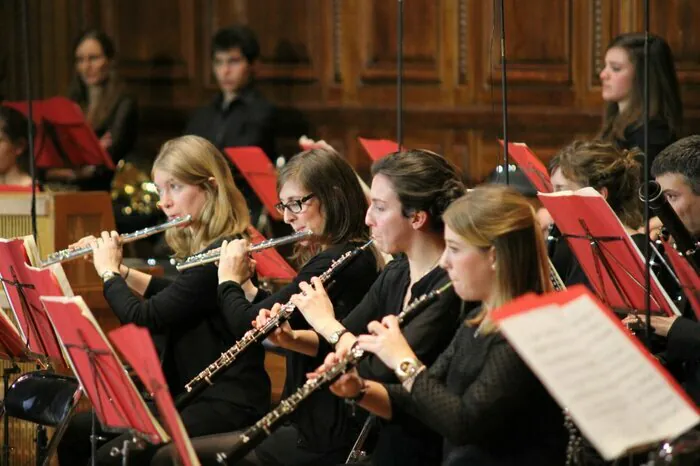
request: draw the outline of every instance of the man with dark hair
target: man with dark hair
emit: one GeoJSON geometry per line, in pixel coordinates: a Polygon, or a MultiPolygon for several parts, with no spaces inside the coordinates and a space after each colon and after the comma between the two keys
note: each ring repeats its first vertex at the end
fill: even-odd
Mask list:
{"type": "MultiPolygon", "coordinates": [[[[194,134],[205,138],[222,150],[229,147],[254,146],[260,147],[273,162],[276,156],[274,126],[274,108],[254,87],[254,71],[260,52],[258,41],[253,31],[246,26],[237,25],[218,30],[213,38],[211,46],[212,68],[220,91],[212,102],[198,109],[191,118],[185,130],[185,134],[194,134]]],[[[233,170],[236,183],[243,193],[253,213],[252,217],[254,224],[261,207],[260,202],[240,174],[233,170]]]]}
{"type": "Polygon", "coordinates": [[[700,135],[694,135],[682,139],[669,146],[660,153],[653,162],[651,170],[652,174],[661,187],[664,194],[669,202],[691,234],[695,236],[700,235],[700,135]]]}

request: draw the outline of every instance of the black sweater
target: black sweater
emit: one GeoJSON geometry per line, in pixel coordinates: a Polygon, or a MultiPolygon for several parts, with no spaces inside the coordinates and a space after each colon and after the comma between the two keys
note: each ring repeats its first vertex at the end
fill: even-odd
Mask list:
{"type": "MultiPolygon", "coordinates": [[[[165,334],[165,342],[161,357],[164,371],[171,393],[175,396],[183,391],[183,386],[236,342],[236,334],[244,332],[247,328],[235,332],[227,327],[217,303],[217,269],[213,263],[184,271],[173,281],[157,277],[152,278],[142,300],[135,296],[121,277],[112,278],[104,285],[104,294],[109,304],[122,323],[132,323],[147,328],[154,334],[165,334]]],[[[264,367],[264,351],[260,345],[248,351],[218,379],[216,384],[207,388],[194,402],[206,402],[210,400],[229,407],[230,411],[221,415],[238,416],[243,424],[255,422],[270,408],[270,382],[264,367]]],[[[216,247],[219,243],[211,245],[208,249],[216,247]]]]}
{"type": "MultiPolygon", "coordinates": [[[[346,445],[352,441],[358,430],[356,424],[349,416],[346,404],[327,390],[322,390],[312,394],[293,415],[292,420],[299,430],[299,446],[312,451],[323,452],[346,445]]],[[[305,264],[291,283],[276,293],[254,304],[247,301],[240,286],[234,282],[225,282],[219,286],[219,299],[228,324],[232,331],[239,331],[239,338],[250,328],[251,322],[262,308],[270,309],[275,303],[285,304],[292,295],[299,292],[298,284],[320,275],[330,267],[332,262],[345,253],[359,246],[359,242],[333,246],[315,256],[305,264]]],[[[334,306],[336,318],[341,319],[361,300],[378,275],[378,269],[375,256],[369,251],[364,251],[337,274],[333,278],[333,285],[325,287],[334,306]]],[[[321,365],[326,353],[320,350],[316,358],[290,351],[286,351],[286,376],[283,397],[288,396],[306,382],[306,373],[311,372],[321,365]]],[[[310,329],[301,312],[295,311],[289,321],[293,329],[310,329]]]]}

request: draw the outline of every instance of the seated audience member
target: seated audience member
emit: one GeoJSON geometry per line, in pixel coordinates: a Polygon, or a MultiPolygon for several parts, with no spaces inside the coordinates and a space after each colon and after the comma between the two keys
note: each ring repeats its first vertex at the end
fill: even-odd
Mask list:
{"type": "Polygon", "coordinates": [[[25,187],[31,187],[32,180],[29,174],[29,159],[27,137],[27,119],[18,111],[8,107],[0,106],[0,185],[5,185],[25,187]]]}
{"type": "MultiPolygon", "coordinates": [[[[231,147],[254,146],[260,147],[274,163],[276,155],[273,119],[274,115],[274,108],[254,86],[254,71],[260,52],[258,41],[253,31],[244,26],[236,25],[219,30],[212,39],[211,50],[212,68],[219,90],[214,99],[196,111],[188,122],[185,133],[197,135],[208,140],[221,150],[231,147]]],[[[235,182],[241,189],[253,213],[252,218],[255,225],[262,205],[246,181],[234,170],[235,182]]]]}

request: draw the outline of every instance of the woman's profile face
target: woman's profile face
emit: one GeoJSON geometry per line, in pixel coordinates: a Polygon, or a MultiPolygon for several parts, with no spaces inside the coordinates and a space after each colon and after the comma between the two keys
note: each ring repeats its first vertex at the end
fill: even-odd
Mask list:
{"type": "Polygon", "coordinates": [[[610,102],[625,105],[631,97],[635,74],[635,69],[634,65],[630,60],[628,52],[624,48],[618,47],[612,47],[606,52],[605,59],[605,66],[600,73],[602,98],[606,102],[610,102]]]}
{"type": "Polygon", "coordinates": [[[87,86],[97,86],[102,84],[108,77],[110,64],[111,60],[106,56],[100,42],[93,38],[85,38],[78,46],[75,51],[75,61],[76,71],[83,83],[87,86]]]}
{"type": "Polygon", "coordinates": [[[8,138],[4,131],[0,130],[0,174],[5,174],[9,171],[16,165],[18,157],[22,154],[24,148],[15,143],[8,138]]]}
{"type": "Polygon", "coordinates": [[[477,247],[467,242],[447,225],[445,225],[444,234],[446,246],[440,259],[440,266],[447,271],[456,293],[463,301],[483,301],[487,299],[495,281],[496,274],[494,263],[494,255],[491,250],[477,247]]]}
{"type": "Polygon", "coordinates": [[[365,224],[371,228],[371,235],[376,245],[383,253],[392,254],[404,252],[409,237],[413,231],[410,218],[405,217],[402,212],[402,205],[391,180],[381,173],[374,176],[372,182],[370,195],[371,201],[365,217],[365,224]]]}
{"type": "Polygon", "coordinates": [[[169,220],[178,217],[189,215],[195,220],[200,218],[202,211],[207,200],[206,192],[202,187],[195,185],[187,184],[176,178],[171,174],[163,170],[155,169],[153,173],[154,175],[154,184],[156,185],[160,199],[159,204],[161,209],[165,213],[169,220]]]}
{"type": "Polygon", "coordinates": [[[288,179],[281,187],[279,194],[280,203],[278,207],[281,211],[285,223],[289,224],[293,228],[295,232],[309,230],[316,234],[320,234],[324,233],[325,218],[319,199],[309,190],[293,179],[288,179]]]}

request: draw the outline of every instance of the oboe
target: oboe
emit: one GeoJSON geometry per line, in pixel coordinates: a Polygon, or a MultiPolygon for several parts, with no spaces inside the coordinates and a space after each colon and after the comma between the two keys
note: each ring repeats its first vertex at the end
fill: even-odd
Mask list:
{"type": "MultiPolygon", "coordinates": [[[[187,215],[174,218],[162,224],[138,230],[131,233],[119,235],[119,239],[122,244],[136,241],[164,231],[170,228],[188,224],[191,220],[191,216],[187,215]]],[[[54,264],[70,261],[86,255],[91,254],[93,250],[91,246],[81,247],[81,248],[61,250],[49,255],[46,260],[41,262],[41,267],[47,267],[54,264]]]]}
{"type": "MultiPolygon", "coordinates": [[[[232,465],[239,461],[277,428],[282,420],[295,411],[301,402],[318,390],[329,385],[342,375],[358,365],[358,364],[366,355],[365,351],[354,345],[340,361],[317,377],[310,379],[301,387],[286,399],[282,400],[278,406],[255,424],[241,433],[237,442],[230,451],[218,455],[219,463],[232,465]]],[[[404,323],[406,319],[416,313],[421,311],[438,299],[442,293],[451,288],[453,283],[449,282],[441,287],[419,297],[406,307],[397,317],[400,325],[404,323]]]]}
{"type": "MultiPolygon", "coordinates": [[[[207,387],[214,384],[215,378],[233,363],[241,353],[254,344],[263,340],[277,328],[291,317],[296,306],[289,302],[281,307],[278,314],[268,320],[262,327],[251,329],[234,345],[223,353],[219,358],[207,367],[185,385],[185,392],[177,398],[176,405],[179,409],[187,405],[207,387]]],[[[374,240],[370,240],[363,245],[345,253],[332,263],[330,267],[318,277],[322,283],[326,283],[343,269],[355,258],[371,246],[374,240]]]]}
{"type": "MultiPolygon", "coordinates": [[[[314,233],[309,230],[304,230],[289,235],[278,238],[274,238],[263,241],[250,246],[248,252],[252,253],[266,249],[280,246],[302,240],[311,237],[314,233]]],[[[176,264],[176,268],[179,272],[190,268],[207,264],[218,261],[221,254],[221,248],[216,248],[205,252],[188,257],[183,261],[176,264]]]]}

